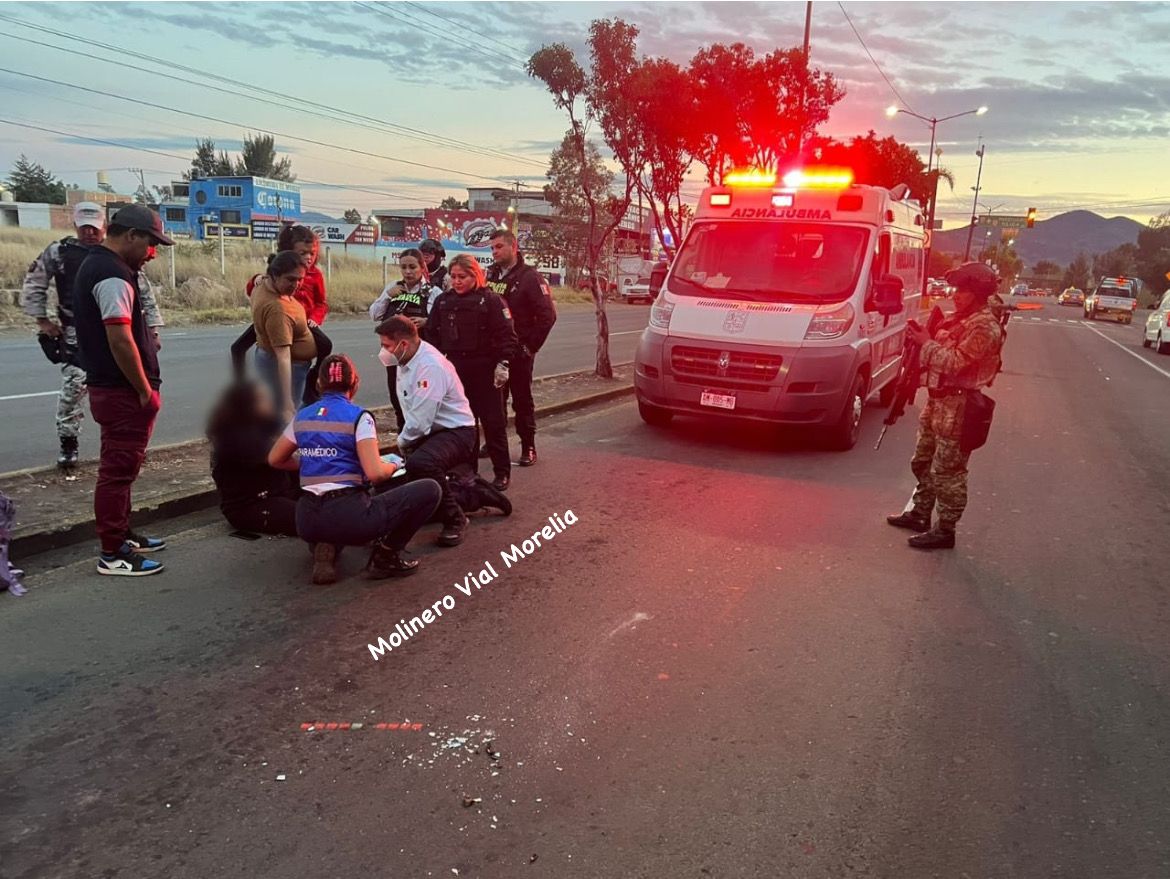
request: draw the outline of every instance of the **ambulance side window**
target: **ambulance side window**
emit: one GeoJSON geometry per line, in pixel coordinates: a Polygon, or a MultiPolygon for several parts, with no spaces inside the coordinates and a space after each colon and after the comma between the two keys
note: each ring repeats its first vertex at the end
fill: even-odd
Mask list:
{"type": "Polygon", "coordinates": [[[890,273],[891,257],[891,235],[888,233],[883,233],[879,236],[878,253],[875,262],[874,270],[872,274],[876,278],[886,274],[890,273]]]}

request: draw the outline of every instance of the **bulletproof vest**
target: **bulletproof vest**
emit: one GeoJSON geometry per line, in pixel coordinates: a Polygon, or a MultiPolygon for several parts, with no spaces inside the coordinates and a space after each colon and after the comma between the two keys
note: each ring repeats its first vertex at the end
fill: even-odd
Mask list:
{"type": "Polygon", "coordinates": [[[409,292],[400,285],[396,288],[395,294],[391,296],[386,314],[387,317],[398,315],[403,315],[409,318],[421,318],[425,319],[428,315],[427,307],[431,288],[424,284],[419,286],[417,292],[409,292]]]}
{"type": "Polygon", "coordinates": [[[490,356],[492,350],[488,324],[489,317],[487,296],[492,294],[482,289],[461,296],[451,291],[443,295],[439,322],[436,328],[437,346],[444,354],[470,356],[490,356]]]}
{"type": "Polygon", "coordinates": [[[58,316],[63,326],[73,325],[73,292],[74,282],[81,264],[90,252],[90,248],[71,238],[61,240],[58,251],[58,261],[54,277],[58,298],[58,316]]]}
{"type": "Polygon", "coordinates": [[[300,410],[295,417],[293,427],[300,460],[300,484],[304,486],[332,483],[360,486],[366,483],[357,450],[355,436],[357,423],[365,411],[339,393],[327,393],[316,402],[300,410]]]}

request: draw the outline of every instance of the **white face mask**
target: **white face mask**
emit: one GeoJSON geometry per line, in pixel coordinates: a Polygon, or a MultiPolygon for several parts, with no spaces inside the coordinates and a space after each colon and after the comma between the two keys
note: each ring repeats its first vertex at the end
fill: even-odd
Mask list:
{"type": "Polygon", "coordinates": [[[396,366],[401,365],[397,356],[397,355],[390,350],[383,347],[380,350],[378,356],[379,361],[386,367],[396,366]]]}

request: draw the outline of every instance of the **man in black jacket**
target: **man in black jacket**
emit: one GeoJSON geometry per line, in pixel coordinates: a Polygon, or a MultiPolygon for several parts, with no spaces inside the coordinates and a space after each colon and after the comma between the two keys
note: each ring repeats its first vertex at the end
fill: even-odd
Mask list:
{"type": "Polygon", "coordinates": [[[492,290],[504,298],[511,313],[519,343],[518,351],[511,363],[508,380],[502,390],[505,409],[509,392],[511,393],[516,430],[521,440],[522,451],[519,466],[530,466],[536,463],[535,439],[536,425],[532,385],[535,356],[546,340],[556,320],[555,308],[547,282],[534,267],[527,265],[519,253],[515,236],[507,230],[496,230],[489,236],[494,263],[488,272],[488,282],[492,290]]]}

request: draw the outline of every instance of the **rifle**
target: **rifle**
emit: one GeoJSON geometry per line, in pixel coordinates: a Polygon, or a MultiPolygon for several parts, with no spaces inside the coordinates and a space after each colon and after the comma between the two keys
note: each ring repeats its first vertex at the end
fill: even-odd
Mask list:
{"type": "MultiPolygon", "coordinates": [[[[883,427],[874,449],[879,450],[887,431],[904,413],[907,405],[911,404],[921,383],[922,366],[921,361],[921,348],[907,335],[905,342],[898,376],[895,380],[895,395],[889,411],[883,422],[883,427]]],[[[932,337],[944,320],[944,316],[937,304],[932,310],[927,321],[926,328],[932,337]]],[[[908,324],[916,325],[916,321],[910,320],[908,324]]]]}

